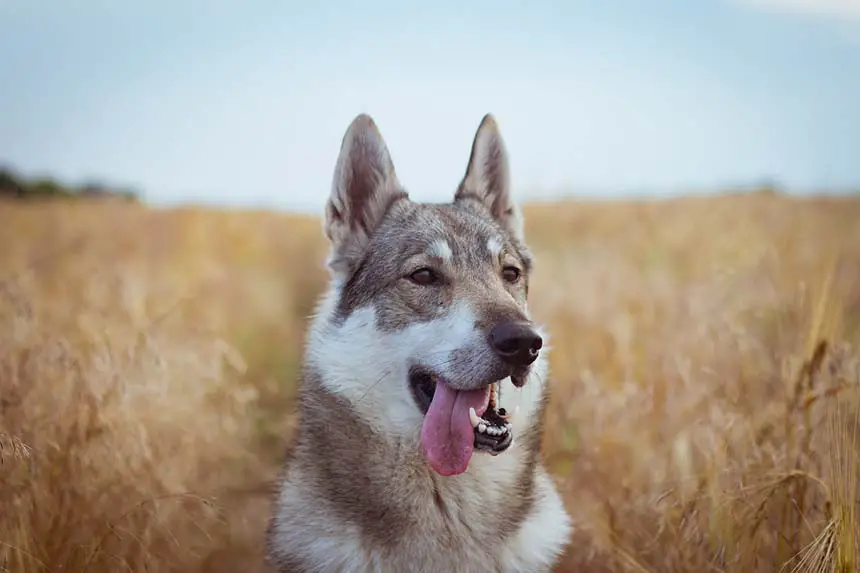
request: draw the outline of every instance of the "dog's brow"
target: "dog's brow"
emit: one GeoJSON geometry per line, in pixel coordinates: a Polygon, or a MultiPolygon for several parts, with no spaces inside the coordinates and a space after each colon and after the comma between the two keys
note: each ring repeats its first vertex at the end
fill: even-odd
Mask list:
{"type": "Polygon", "coordinates": [[[501,253],[503,246],[501,241],[496,237],[490,237],[487,241],[487,248],[493,260],[497,260],[501,253]]]}
{"type": "Polygon", "coordinates": [[[453,252],[448,242],[443,239],[438,239],[430,244],[426,252],[431,256],[440,258],[446,263],[450,263],[453,257],[453,252]]]}

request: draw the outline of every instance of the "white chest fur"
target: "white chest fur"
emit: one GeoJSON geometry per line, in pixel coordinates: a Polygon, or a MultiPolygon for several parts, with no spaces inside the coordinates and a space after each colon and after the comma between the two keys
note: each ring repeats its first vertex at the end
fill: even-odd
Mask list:
{"type": "Polygon", "coordinates": [[[429,487],[425,476],[415,476],[411,486],[404,486],[401,475],[393,481],[392,494],[401,497],[396,502],[406,505],[414,518],[408,531],[394,543],[382,546],[367,537],[358,523],[344,522],[329,500],[316,496],[309,476],[296,469],[289,472],[279,498],[272,539],[274,554],[283,557],[285,563],[297,562],[309,572],[374,572],[425,571],[531,573],[548,572],[570,540],[572,525],[554,485],[542,468],[536,468],[532,503],[515,531],[500,540],[498,519],[506,505],[514,505],[521,501],[512,497],[521,494],[510,480],[498,476],[514,476],[518,453],[510,451],[499,457],[479,456],[465,474],[436,481],[435,487],[429,487]]]}

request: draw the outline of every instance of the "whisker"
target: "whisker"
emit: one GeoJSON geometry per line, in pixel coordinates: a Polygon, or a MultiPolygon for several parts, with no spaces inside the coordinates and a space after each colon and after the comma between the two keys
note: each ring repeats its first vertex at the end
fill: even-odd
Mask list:
{"type": "Polygon", "coordinates": [[[381,383],[383,379],[391,373],[390,369],[383,371],[382,375],[377,379],[377,381],[370,385],[361,396],[357,402],[360,404],[367,396],[371,390],[381,383]]]}

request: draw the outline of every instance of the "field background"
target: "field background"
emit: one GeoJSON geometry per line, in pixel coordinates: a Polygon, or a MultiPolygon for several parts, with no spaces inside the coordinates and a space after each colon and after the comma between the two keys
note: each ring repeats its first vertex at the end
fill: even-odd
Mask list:
{"type": "MultiPolygon", "coordinates": [[[[533,313],[551,329],[552,397],[544,454],[578,528],[559,571],[703,572],[860,571],[860,393],[860,201],[859,197],[798,199],[770,192],[631,203],[572,202],[526,206],[527,233],[538,260],[531,295],[533,313]]],[[[295,420],[294,399],[306,318],[325,283],[325,244],[318,219],[275,213],[194,208],[159,210],[131,203],[82,199],[0,204],[0,572],[263,571],[261,556],[270,487],[295,420]]]]}

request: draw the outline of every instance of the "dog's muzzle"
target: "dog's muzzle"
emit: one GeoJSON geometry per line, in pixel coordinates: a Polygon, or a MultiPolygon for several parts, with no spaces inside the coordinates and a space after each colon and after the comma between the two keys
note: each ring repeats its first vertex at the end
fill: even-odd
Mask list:
{"type": "Polygon", "coordinates": [[[518,387],[524,385],[524,375],[526,370],[538,357],[543,344],[542,337],[526,322],[504,322],[498,324],[489,331],[488,338],[489,345],[500,359],[514,370],[510,380],[518,387]]]}

